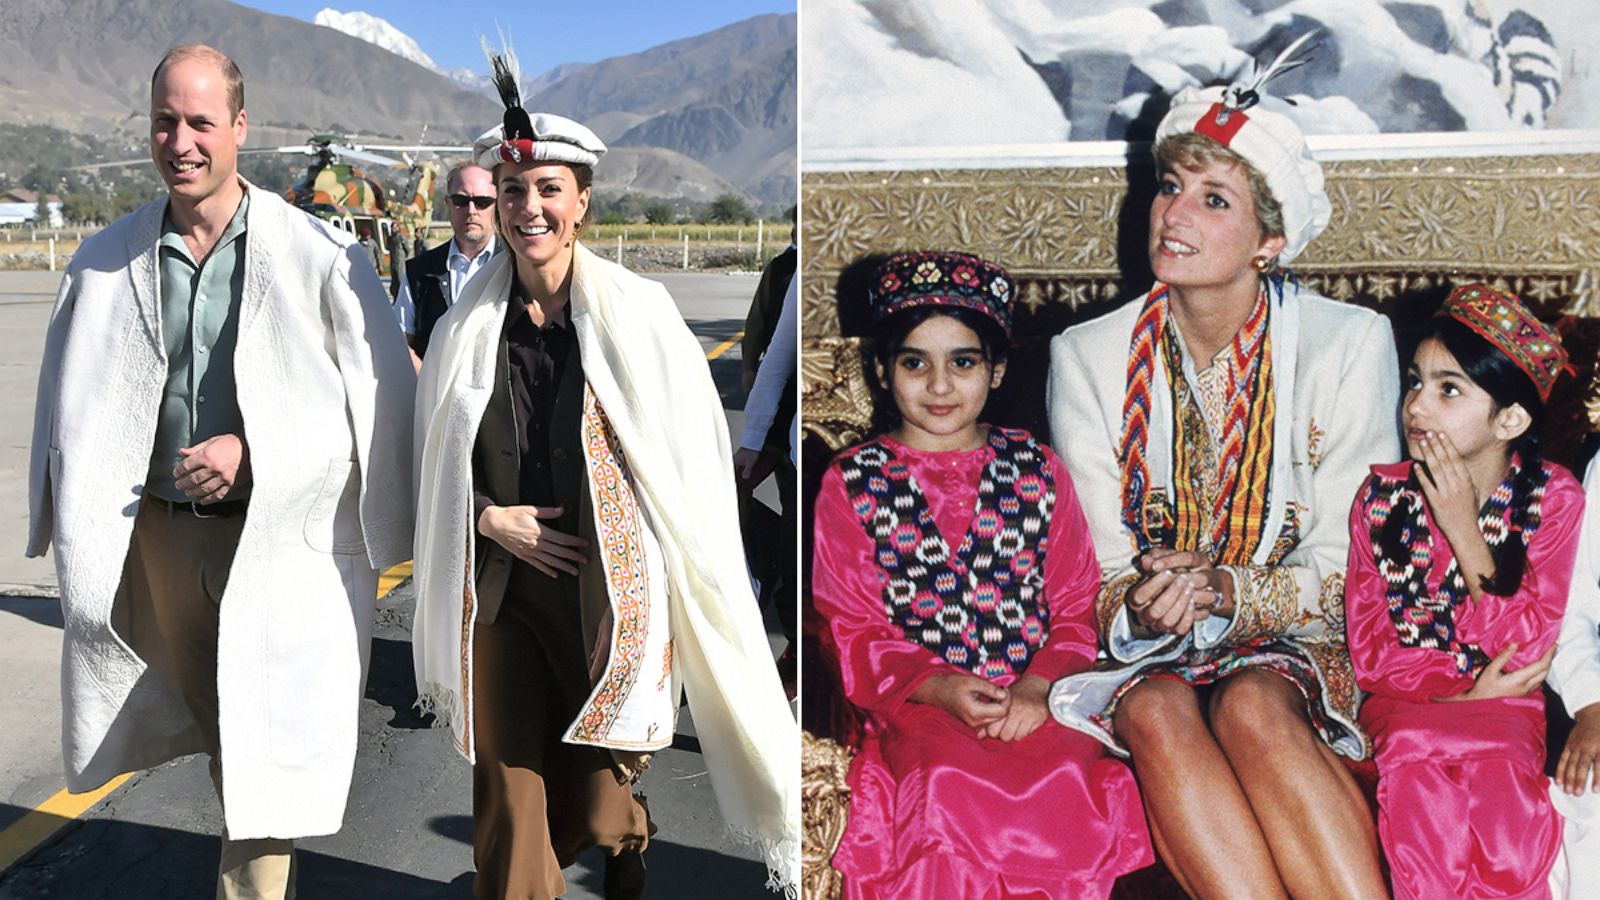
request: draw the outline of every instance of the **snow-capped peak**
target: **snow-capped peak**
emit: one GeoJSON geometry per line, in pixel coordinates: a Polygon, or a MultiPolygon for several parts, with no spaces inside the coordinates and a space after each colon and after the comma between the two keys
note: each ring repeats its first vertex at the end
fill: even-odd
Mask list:
{"type": "Polygon", "coordinates": [[[314,24],[324,26],[375,45],[440,74],[445,74],[420,47],[415,40],[382,18],[360,11],[343,13],[331,8],[323,8],[313,19],[314,24]]]}

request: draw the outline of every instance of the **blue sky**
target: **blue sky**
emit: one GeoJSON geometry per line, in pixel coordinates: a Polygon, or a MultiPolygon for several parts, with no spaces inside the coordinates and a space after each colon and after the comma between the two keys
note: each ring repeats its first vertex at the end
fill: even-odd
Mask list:
{"type": "Polygon", "coordinates": [[[244,0],[244,6],[309,21],[324,7],[343,12],[361,11],[384,19],[413,38],[434,61],[447,70],[465,66],[483,74],[488,69],[477,38],[484,33],[494,39],[497,22],[510,38],[526,75],[530,77],[565,62],[591,62],[644,50],[662,43],[699,34],[764,13],[795,13],[797,0],[682,0],[670,3],[642,0],[594,0],[564,3],[501,3],[393,0],[244,0]]]}

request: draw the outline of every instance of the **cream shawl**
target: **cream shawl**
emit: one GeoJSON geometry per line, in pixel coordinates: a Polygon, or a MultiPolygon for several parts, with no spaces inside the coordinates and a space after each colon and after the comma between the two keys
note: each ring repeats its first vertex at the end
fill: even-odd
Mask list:
{"type": "MultiPolygon", "coordinates": [[[[649,551],[663,558],[671,645],[671,675],[685,690],[722,815],[734,837],[758,846],[769,869],[769,886],[794,896],[799,874],[799,736],[775,670],[743,561],[725,416],[702,352],[664,288],[594,254],[579,244],[574,255],[569,314],[577,332],[586,386],[620,447],[649,551]]],[[[473,760],[471,658],[475,585],[469,566],[477,539],[471,519],[471,452],[494,378],[495,356],[515,268],[511,254],[491,260],[439,323],[421,374],[416,404],[415,448],[418,518],[415,547],[417,603],[413,642],[420,705],[448,720],[463,756],[473,760]]],[[[667,746],[672,734],[629,733],[625,714],[604,741],[585,742],[628,749],[667,746]]],[[[611,647],[619,647],[622,616],[613,616],[611,647]]],[[[600,701],[591,695],[586,713],[600,701]]],[[[596,695],[608,684],[603,674],[596,695]]]]}

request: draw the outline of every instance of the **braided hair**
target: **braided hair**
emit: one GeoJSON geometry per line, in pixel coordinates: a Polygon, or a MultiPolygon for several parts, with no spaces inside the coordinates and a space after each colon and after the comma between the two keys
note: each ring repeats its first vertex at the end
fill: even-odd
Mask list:
{"type": "MultiPolygon", "coordinates": [[[[1495,568],[1492,582],[1482,586],[1487,592],[1506,597],[1520,588],[1525,569],[1528,537],[1537,528],[1538,502],[1546,480],[1539,440],[1545,420],[1545,405],[1534,382],[1510,358],[1458,319],[1438,315],[1426,321],[1417,336],[1417,346],[1431,339],[1439,341],[1460,366],[1465,376],[1489,395],[1497,412],[1517,403],[1530,417],[1529,427],[1510,443],[1510,449],[1520,456],[1521,463],[1511,487],[1510,510],[1511,535],[1497,546],[1490,546],[1495,568]]],[[[1380,533],[1380,542],[1385,554],[1409,554],[1404,516],[1393,516],[1380,533]]]]}

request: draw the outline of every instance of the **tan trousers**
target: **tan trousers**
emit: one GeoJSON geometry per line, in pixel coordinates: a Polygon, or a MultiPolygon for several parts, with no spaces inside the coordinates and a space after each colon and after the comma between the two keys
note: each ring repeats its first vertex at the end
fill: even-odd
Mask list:
{"type": "Polygon", "coordinates": [[[617,775],[608,750],[564,744],[560,739],[587,690],[574,691],[573,684],[587,685],[587,670],[575,597],[530,597],[519,590],[515,576],[494,624],[479,623],[476,630],[474,694],[476,754],[474,770],[474,893],[477,900],[549,900],[566,891],[561,869],[573,863],[580,852],[596,844],[608,851],[606,898],[629,898],[643,896],[643,852],[651,829],[647,809],[617,775]]]}
{"type": "MultiPolygon", "coordinates": [[[[113,614],[119,630],[169,688],[178,694],[197,723],[210,761],[210,773],[220,801],[223,772],[218,723],[217,648],[220,603],[245,519],[243,515],[203,518],[144,500],[140,506],[113,614]]],[[[216,896],[220,900],[293,900],[295,867],[291,839],[230,840],[224,828],[216,896]]]]}

